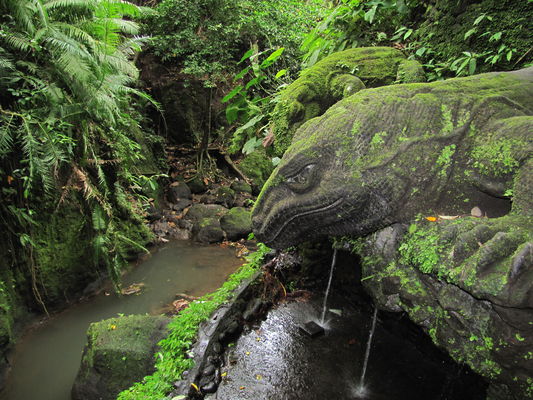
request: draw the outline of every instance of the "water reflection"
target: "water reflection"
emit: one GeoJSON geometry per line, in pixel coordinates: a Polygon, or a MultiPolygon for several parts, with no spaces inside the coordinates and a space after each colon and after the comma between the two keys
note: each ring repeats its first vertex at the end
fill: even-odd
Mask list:
{"type": "Polygon", "coordinates": [[[86,331],[90,323],[122,314],[159,314],[177,293],[186,293],[196,297],[214,290],[223,283],[228,274],[232,273],[243,262],[234,256],[234,250],[215,246],[203,246],[182,242],[171,242],[157,249],[144,261],[124,278],[124,287],[140,282],[145,284],[140,295],[122,296],[101,294],[90,301],[76,305],[49,320],[29,333],[19,341],[11,361],[13,367],[5,389],[0,398],[4,400],[26,400],[34,398],[41,400],[70,400],[70,390],[79,366],[83,347],[86,341],[86,331]]]}

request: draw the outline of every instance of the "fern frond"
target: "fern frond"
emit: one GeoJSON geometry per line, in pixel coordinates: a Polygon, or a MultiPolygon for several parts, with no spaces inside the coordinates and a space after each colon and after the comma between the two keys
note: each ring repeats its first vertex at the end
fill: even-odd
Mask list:
{"type": "Polygon", "coordinates": [[[22,53],[29,52],[33,46],[31,42],[28,38],[21,35],[17,33],[12,33],[5,35],[3,39],[4,43],[8,46],[13,50],[17,52],[24,52],[22,53]]]}
{"type": "Polygon", "coordinates": [[[5,121],[1,121],[0,130],[0,158],[3,158],[11,152],[13,148],[13,131],[9,127],[9,126],[5,121]]]}

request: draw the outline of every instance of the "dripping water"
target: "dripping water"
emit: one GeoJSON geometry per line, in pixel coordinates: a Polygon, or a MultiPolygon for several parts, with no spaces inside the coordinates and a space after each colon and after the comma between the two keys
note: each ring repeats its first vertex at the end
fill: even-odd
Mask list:
{"type": "Polygon", "coordinates": [[[357,397],[366,397],[367,391],[364,381],[370,352],[373,334],[374,334],[377,317],[378,310],[375,306],[374,310],[371,328],[369,334],[365,355],[361,376],[359,384],[356,390],[357,397]]]}
{"type": "Polygon", "coordinates": [[[323,302],[323,307],[321,317],[321,325],[323,325],[324,324],[327,307],[327,302],[331,286],[333,274],[334,267],[336,262],[337,253],[337,249],[334,249],[333,255],[330,272],[328,283],[323,302]]]}

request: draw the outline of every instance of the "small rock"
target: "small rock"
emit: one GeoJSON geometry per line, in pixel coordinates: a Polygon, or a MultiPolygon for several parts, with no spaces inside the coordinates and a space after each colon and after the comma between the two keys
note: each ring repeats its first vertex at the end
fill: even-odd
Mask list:
{"type": "Polygon", "coordinates": [[[193,232],[195,232],[195,238],[200,242],[205,243],[209,243],[220,242],[224,240],[224,233],[220,226],[220,222],[215,218],[204,218],[197,223],[193,228],[193,232]]]}
{"type": "Polygon", "coordinates": [[[232,207],[235,199],[235,191],[229,187],[225,186],[220,186],[215,193],[215,197],[214,202],[216,204],[220,204],[228,208],[232,207]]]}
{"type": "Polygon", "coordinates": [[[217,384],[213,381],[212,381],[201,387],[202,392],[207,393],[212,393],[216,392],[217,388],[217,384]]]}
{"type": "Polygon", "coordinates": [[[190,182],[189,180],[188,185],[192,193],[197,194],[203,193],[207,190],[207,186],[204,182],[200,177],[194,177],[190,182]]]}
{"type": "Polygon", "coordinates": [[[484,216],[484,215],[482,211],[479,207],[475,206],[477,207],[472,208],[471,213],[472,216],[475,217],[480,218],[484,216]]]}
{"type": "Polygon", "coordinates": [[[186,208],[190,206],[192,203],[193,202],[189,199],[179,199],[177,203],[171,205],[171,209],[177,212],[181,212],[182,211],[186,208]]]}
{"type": "Polygon", "coordinates": [[[203,375],[206,376],[214,375],[216,369],[214,365],[210,364],[203,370],[203,375]]]}
{"type": "Polygon", "coordinates": [[[191,199],[191,191],[187,184],[183,182],[174,182],[169,188],[167,194],[167,199],[172,203],[178,203],[180,199],[191,199]]]}
{"type": "Polygon", "coordinates": [[[231,184],[230,188],[234,190],[235,192],[240,193],[245,193],[252,194],[252,189],[251,185],[243,181],[235,181],[231,184]]]}

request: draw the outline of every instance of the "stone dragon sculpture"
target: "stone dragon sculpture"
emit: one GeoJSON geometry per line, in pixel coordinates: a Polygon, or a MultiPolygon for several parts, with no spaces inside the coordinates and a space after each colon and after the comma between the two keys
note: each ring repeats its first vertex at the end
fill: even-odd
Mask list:
{"type": "Polygon", "coordinates": [[[412,83],[363,90],[336,103],[322,115],[301,125],[278,166],[264,186],[253,210],[253,229],[257,238],[273,248],[283,248],[320,237],[346,235],[362,237],[363,275],[370,279],[364,283],[382,308],[406,312],[458,361],[466,362],[478,372],[510,388],[509,398],[531,397],[533,393],[532,367],[533,261],[533,67],[513,72],[491,73],[430,83],[412,83]],[[473,207],[482,210],[482,218],[470,217],[473,207]]]}

